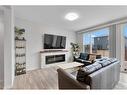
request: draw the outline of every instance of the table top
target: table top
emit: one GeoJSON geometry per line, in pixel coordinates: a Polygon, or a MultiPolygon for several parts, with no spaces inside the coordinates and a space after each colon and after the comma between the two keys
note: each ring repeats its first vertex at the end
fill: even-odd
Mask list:
{"type": "Polygon", "coordinates": [[[83,66],[84,64],[77,62],[73,62],[69,63],[61,64],[57,65],[57,66],[63,69],[75,68],[76,67],[83,66]]]}

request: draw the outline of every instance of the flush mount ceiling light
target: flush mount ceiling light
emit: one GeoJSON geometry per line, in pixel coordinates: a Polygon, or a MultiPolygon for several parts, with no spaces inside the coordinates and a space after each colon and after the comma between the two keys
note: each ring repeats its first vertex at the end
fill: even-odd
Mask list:
{"type": "Polygon", "coordinates": [[[73,21],[79,18],[79,15],[77,13],[71,12],[69,14],[68,12],[65,16],[65,20],[66,19],[70,21],[73,21]]]}

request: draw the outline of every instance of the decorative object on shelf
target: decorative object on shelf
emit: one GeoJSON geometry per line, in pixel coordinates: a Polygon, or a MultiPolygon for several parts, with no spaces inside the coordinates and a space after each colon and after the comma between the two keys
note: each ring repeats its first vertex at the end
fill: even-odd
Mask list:
{"type": "Polygon", "coordinates": [[[80,46],[76,43],[70,43],[72,47],[71,50],[72,48],[72,53],[74,58],[75,58],[79,57],[80,51],[79,53],[80,49],[80,46]]]}
{"type": "Polygon", "coordinates": [[[25,33],[25,29],[20,29],[16,27],[15,28],[15,55],[16,59],[15,62],[16,60],[15,69],[15,74],[16,76],[19,75],[27,73],[26,72],[26,46],[25,33]]]}
{"type": "Polygon", "coordinates": [[[25,29],[20,29],[16,27],[15,28],[15,35],[16,35],[15,39],[17,40],[21,39],[19,40],[25,40],[24,35],[25,29]]]}

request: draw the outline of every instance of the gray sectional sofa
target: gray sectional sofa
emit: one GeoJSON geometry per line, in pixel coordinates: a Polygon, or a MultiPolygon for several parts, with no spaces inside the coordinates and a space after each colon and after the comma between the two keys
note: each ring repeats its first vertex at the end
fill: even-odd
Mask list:
{"type": "Polygon", "coordinates": [[[117,59],[113,58],[109,58],[107,59],[99,60],[94,63],[94,64],[86,66],[82,68],[76,72],[73,72],[73,74],[69,73],[64,70],[60,69],[56,70],[58,71],[58,79],[59,89],[113,89],[118,82],[119,81],[120,73],[120,63],[117,59]]]}

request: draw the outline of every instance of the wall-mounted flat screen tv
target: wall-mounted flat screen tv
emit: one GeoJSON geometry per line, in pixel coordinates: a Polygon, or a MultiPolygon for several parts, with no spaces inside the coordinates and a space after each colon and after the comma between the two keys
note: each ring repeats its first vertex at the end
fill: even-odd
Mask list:
{"type": "Polygon", "coordinates": [[[48,34],[44,34],[44,49],[65,49],[66,45],[66,37],[65,36],[61,36],[48,34]]]}

